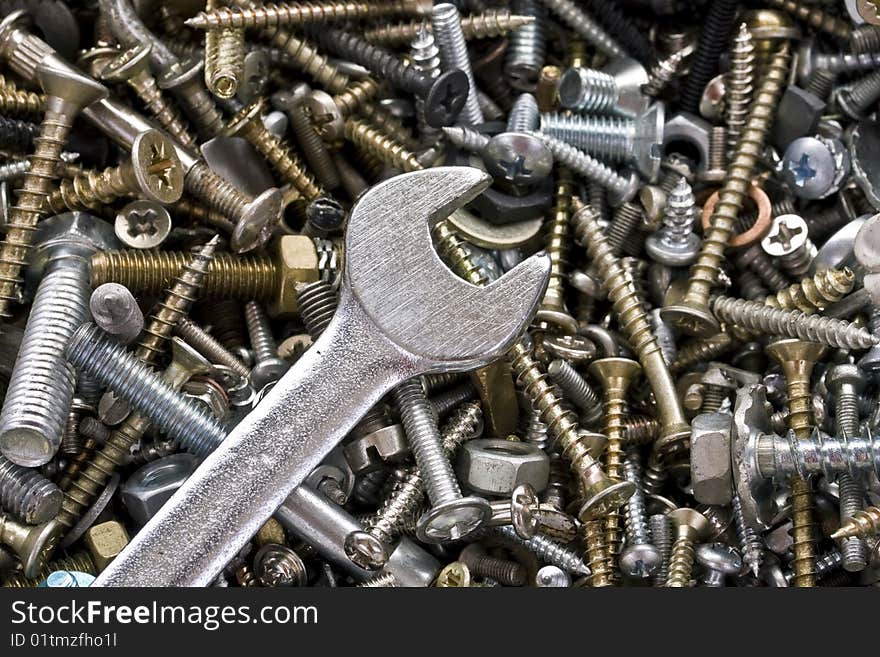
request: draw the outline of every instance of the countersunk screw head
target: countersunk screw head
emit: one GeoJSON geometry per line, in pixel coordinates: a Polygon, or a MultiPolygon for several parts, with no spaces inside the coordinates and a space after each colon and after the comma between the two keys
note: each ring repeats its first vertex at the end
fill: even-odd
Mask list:
{"type": "Polygon", "coordinates": [[[704,540],[710,536],[711,532],[711,524],[707,518],[701,513],[693,509],[687,508],[678,508],[668,514],[670,518],[680,530],[687,528],[688,532],[693,532],[693,539],[695,543],[704,540]]]}
{"type": "Polygon", "coordinates": [[[149,200],[164,204],[173,203],[181,198],[183,191],[184,179],[183,168],[174,146],[164,134],[157,130],[150,130],[139,134],[135,139],[132,146],[131,159],[134,174],[142,194],[149,200]]]}
{"type": "Polygon", "coordinates": [[[241,254],[255,249],[264,244],[270,239],[272,230],[281,214],[283,203],[283,196],[278,188],[272,188],[265,191],[249,202],[236,224],[231,237],[230,245],[235,252],[241,254]]]}
{"type": "Polygon", "coordinates": [[[702,544],[696,548],[696,559],[701,565],[710,570],[727,575],[735,575],[741,572],[743,565],[742,558],[736,549],[723,543],[718,542],[702,544]]]}
{"type": "Polygon", "coordinates": [[[680,304],[664,307],[661,311],[661,318],[666,322],[670,323],[689,334],[700,337],[710,337],[719,333],[721,329],[720,324],[708,309],[689,305],[680,304]]]}
{"type": "Polygon", "coordinates": [[[128,247],[139,249],[151,249],[161,245],[170,233],[172,226],[172,222],[169,212],[159,203],[147,200],[137,200],[127,204],[117,213],[114,226],[116,236],[128,247]]]}
{"type": "Polygon", "coordinates": [[[461,70],[452,70],[444,73],[434,80],[425,98],[424,109],[426,122],[432,127],[438,128],[451,125],[458,116],[465,104],[469,91],[469,83],[466,73],[461,70]]]}
{"type": "Polygon", "coordinates": [[[513,132],[505,132],[493,137],[482,154],[488,169],[494,178],[502,180],[515,187],[530,187],[543,180],[550,174],[553,166],[553,155],[541,139],[530,135],[513,132]]]}
{"type": "Polygon", "coordinates": [[[382,541],[365,531],[359,530],[350,533],[345,539],[344,548],[346,554],[353,563],[366,570],[377,570],[383,567],[389,558],[388,552],[382,541]]]}
{"type": "Polygon", "coordinates": [[[96,71],[96,75],[104,81],[113,83],[120,82],[133,78],[139,74],[150,70],[149,59],[153,44],[145,43],[134,46],[110,59],[104,61],[96,71]]]}
{"type": "Polygon", "coordinates": [[[775,217],[769,231],[761,243],[762,247],[769,255],[777,257],[786,255],[795,251],[805,244],[808,238],[808,228],[806,223],[800,216],[792,214],[786,214],[775,217]]]}

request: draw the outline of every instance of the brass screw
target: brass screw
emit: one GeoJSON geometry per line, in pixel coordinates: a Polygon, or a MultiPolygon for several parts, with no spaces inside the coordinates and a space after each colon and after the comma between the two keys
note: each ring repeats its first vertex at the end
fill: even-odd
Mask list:
{"type": "Polygon", "coordinates": [[[0,114],[17,116],[21,115],[28,116],[33,115],[37,116],[42,114],[45,109],[46,98],[44,94],[40,94],[24,90],[18,89],[15,84],[0,75],[0,114]]]}
{"type": "Polygon", "coordinates": [[[206,86],[211,93],[222,99],[229,99],[234,97],[244,74],[245,36],[244,29],[228,28],[207,31],[205,36],[204,75],[206,86]]]}
{"type": "Polygon", "coordinates": [[[10,588],[37,588],[53,571],[64,570],[83,572],[93,575],[97,574],[97,569],[90,555],[86,552],[81,552],[70,557],[66,557],[44,564],[33,577],[29,577],[22,573],[15,574],[4,580],[3,586],[10,588]]]}
{"type": "Polygon", "coordinates": [[[827,13],[819,7],[802,3],[797,0],[767,0],[768,5],[782,10],[792,15],[816,29],[824,32],[838,39],[845,41],[849,39],[853,26],[847,21],[827,13]]]}
{"type": "Polygon", "coordinates": [[[345,137],[359,148],[371,154],[389,164],[406,172],[422,170],[424,168],[412,153],[393,139],[385,135],[381,131],[362,121],[348,118],[345,122],[345,137]]]}
{"type": "Polygon", "coordinates": [[[590,446],[586,445],[570,412],[563,409],[562,402],[535,359],[530,341],[524,337],[508,353],[516,383],[530,399],[533,407],[540,412],[540,418],[547,426],[548,433],[559,445],[572,470],[579,481],[584,501],[578,513],[579,518],[584,522],[602,517],[621,506],[634,492],[634,487],[630,482],[613,480],[604,473],[600,465],[590,454],[590,446]]]}
{"type": "MultiPolygon", "coordinates": [[[[497,9],[489,9],[481,13],[461,17],[461,23],[462,31],[466,39],[484,39],[502,36],[520,27],[530,24],[535,20],[533,16],[517,15],[507,10],[497,9]]],[[[416,37],[422,26],[426,25],[429,31],[431,27],[430,22],[416,20],[408,22],[384,25],[366,31],[363,36],[368,42],[389,47],[398,47],[406,44],[416,37]]]]}
{"type": "MultiPolygon", "coordinates": [[[[813,367],[826,351],[825,347],[815,343],[798,340],[779,340],[767,346],[766,353],[781,366],[786,380],[789,412],[787,420],[788,426],[797,440],[809,440],[812,430],[812,411],[810,391],[810,380],[813,367]]],[[[792,523],[794,585],[800,587],[812,587],[816,585],[816,548],[815,523],[812,510],[812,490],[810,481],[794,475],[790,480],[791,490],[790,496],[792,523]]]]}
{"type": "Polygon", "coordinates": [[[689,586],[693,568],[695,553],[695,545],[709,537],[711,532],[711,525],[708,519],[698,511],[687,508],[679,508],[667,514],[675,525],[676,533],[676,538],[673,545],[668,570],[667,587],[680,588],[689,586]]]}
{"type": "Polygon", "coordinates": [[[489,285],[490,281],[473,259],[464,242],[457,234],[448,220],[440,220],[432,230],[432,234],[438,254],[455,274],[474,285],[481,286],[489,285]]]}
{"type": "Polygon", "coordinates": [[[195,140],[188,130],[187,124],[173,103],[164,96],[150,70],[149,57],[152,47],[150,43],[136,45],[96,65],[95,75],[101,80],[112,83],[124,82],[132,89],[158,124],[186,149],[194,151],[197,147],[195,140]]]}
{"type": "Polygon", "coordinates": [[[664,320],[673,324],[689,334],[706,337],[716,334],[720,331],[720,325],[708,308],[709,295],[717,280],[724,253],[751,184],[751,178],[761,153],[764,139],[770,128],[782,93],[788,83],[789,51],[787,43],[771,58],[763,72],[756,90],[747,121],[743,127],[739,144],[730,161],[724,184],[719,192],[719,199],[710,220],[710,226],[704,233],[701,251],[690,271],[691,276],[686,293],[680,304],[663,308],[661,314],[664,320]]]}
{"type": "Polygon", "coordinates": [[[48,556],[54,550],[57,537],[52,530],[51,522],[38,525],[27,525],[18,522],[8,515],[0,512],[0,542],[13,550],[19,559],[26,577],[35,577],[46,562],[48,556]]]}
{"type": "Polygon", "coordinates": [[[838,269],[825,269],[765,299],[766,305],[789,309],[796,309],[808,314],[820,311],[828,306],[841,300],[846,295],[851,292],[855,284],[855,274],[848,268],[838,269]]]}
{"type": "MultiPolygon", "coordinates": [[[[624,436],[623,420],[627,393],[630,386],[641,374],[642,368],[637,361],[624,358],[604,358],[594,361],[590,366],[589,371],[596,379],[600,380],[603,388],[603,411],[604,423],[602,432],[608,440],[605,449],[605,469],[608,477],[616,481],[625,480],[623,464],[624,454],[622,444],[624,436]]],[[[622,517],[619,510],[614,510],[605,517],[606,546],[616,574],[616,561],[620,554],[622,539],[622,517]]]]}
{"type": "Polygon", "coordinates": [[[240,136],[248,140],[266,159],[285,181],[290,183],[306,199],[311,201],[321,196],[322,192],[301,160],[286,147],[281,140],[266,129],[260,118],[266,106],[264,99],[258,99],[241,110],[231,120],[224,133],[226,137],[240,136]]]}
{"type": "Polygon", "coordinates": [[[48,204],[53,213],[82,209],[99,209],[102,204],[109,204],[118,198],[136,193],[149,200],[164,204],[172,203],[180,198],[183,192],[184,179],[183,168],[172,143],[159,130],[150,130],[137,136],[133,142],[131,156],[120,165],[100,171],[86,171],[69,180],[62,180],[60,186],[47,199],[48,204]]]}
{"type": "Polygon", "coordinates": [[[587,554],[587,562],[591,571],[589,582],[591,587],[607,587],[615,585],[615,574],[612,564],[612,560],[607,548],[606,537],[601,520],[591,520],[584,523],[583,530],[583,541],[587,554]]]}
{"type": "Polygon", "coordinates": [[[568,169],[561,168],[558,173],[555,191],[555,205],[544,229],[545,249],[551,261],[551,270],[547,289],[535,317],[541,329],[546,330],[552,327],[564,333],[575,334],[578,327],[577,322],[571,315],[565,303],[564,292],[567,276],[570,235],[569,223],[572,207],[573,180],[568,169]]]}
{"type": "Polygon", "coordinates": [[[669,365],[670,374],[678,374],[697,364],[713,360],[725,353],[736,348],[738,343],[730,333],[725,331],[708,338],[694,338],[679,349],[675,361],[669,365]]]}
{"type": "Polygon", "coordinates": [[[842,521],[839,529],[831,535],[831,539],[859,538],[864,539],[870,539],[880,534],[880,507],[870,506],[862,510],[856,511],[851,518],[842,521]]]}
{"type": "Polygon", "coordinates": [[[572,219],[576,237],[585,247],[612,304],[620,325],[638,357],[654,395],[663,429],[661,437],[655,445],[655,450],[661,453],[675,449],[687,441],[690,435],[690,429],[682,410],[673,380],[652,330],[648,316],[639,298],[634,282],[617,257],[612,254],[610,245],[599,224],[594,210],[586,205],[575,213],[572,219]]]}
{"type": "Polygon", "coordinates": [[[246,7],[242,8],[210,7],[185,21],[186,25],[193,28],[207,30],[226,28],[244,28],[251,29],[277,27],[288,27],[316,23],[343,22],[356,19],[381,18],[400,13],[400,4],[388,2],[323,2],[319,4],[302,4],[268,3],[261,6],[246,7]]]}
{"type": "Polygon", "coordinates": [[[435,587],[450,588],[469,587],[473,586],[469,569],[465,565],[457,561],[449,564],[442,569],[438,574],[433,586],[435,587]]]}

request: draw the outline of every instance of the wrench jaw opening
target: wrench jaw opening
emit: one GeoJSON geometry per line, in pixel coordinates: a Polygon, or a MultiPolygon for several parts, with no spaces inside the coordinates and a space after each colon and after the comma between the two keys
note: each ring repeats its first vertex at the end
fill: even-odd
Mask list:
{"type": "Polygon", "coordinates": [[[487,500],[477,497],[465,497],[434,506],[420,517],[416,527],[416,534],[419,540],[426,543],[440,543],[460,540],[483,526],[492,517],[492,508],[487,500]]]}

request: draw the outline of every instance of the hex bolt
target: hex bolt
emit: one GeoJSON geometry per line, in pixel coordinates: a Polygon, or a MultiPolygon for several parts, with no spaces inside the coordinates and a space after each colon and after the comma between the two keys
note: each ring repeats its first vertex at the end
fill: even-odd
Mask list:
{"type": "Polygon", "coordinates": [[[862,510],[855,512],[852,517],[843,522],[838,530],[831,534],[831,538],[836,539],[853,538],[870,539],[880,534],[880,507],[870,506],[862,510]]]}
{"type": "Polygon", "coordinates": [[[272,334],[272,330],[267,317],[261,306],[256,301],[249,301],[245,306],[245,319],[250,340],[254,355],[255,364],[250,373],[250,378],[255,389],[261,390],[266,386],[278,380],[289,368],[289,363],[278,357],[277,344],[272,334]]]}
{"type": "MultiPolygon", "coordinates": [[[[604,451],[604,466],[608,477],[616,481],[627,481],[633,484],[634,491],[638,490],[635,482],[625,478],[624,465],[624,454],[622,445],[623,433],[623,420],[628,389],[641,375],[642,369],[638,362],[623,358],[603,358],[593,362],[589,369],[591,375],[600,381],[603,389],[603,423],[602,432],[607,440],[604,451]]],[[[612,561],[612,568],[616,568],[623,538],[621,514],[616,509],[605,515],[606,548],[612,561]]],[[[628,502],[632,500],[631,495],[628,502]]]]}
{"type": "Polygon", "coordinates": [[[0,455],[0,508],[7,510],[19,520],[30,525],[40,524],[48,521],[56,515],[59,509],[63,495],[57,485],[48,480],[35,470],[20,466],[0,455]]]}
{"type": "Polygon", "coordinates": [[[653,543],[657,547],[660,557],[658,566],[652,577],[652,582],[654,586],[664,586],[668,577],[669,562],[671,557],[674,538],[673,523],[667,514],[655,514],[648,517],[648,522],[653,543]]]}
{"type": "MultiPolygon", "coordinates": [[[[687,291],[681,303],[663,308],[663,318],[687,333],[705,337],[717,334],[721,326],[708,309],[708,298],[712,288],[717,282],[724,253],[751,184],[751,177],[757,163],[757,155],[768,131],[787,79],[789,55],[787,46],[783,46],[769,61],[757,86],[749,116],[743,129],[739,144],[730,161],[725,182],[719,193],[719,199],[710,218],[709,228],[704,232],[701,252],[691,269],[687,291]]],[[[729,1],[715,0],[712,7],[729,1]]]]}
{"type": "Polygon", "coordinates": [[[669,513],[669,517],[675,525],[675,537],[670,558],[669,571],[665,586],[675,588],[684,588],[690,585],[695,555],[695,545],[707,539],[710,535],[711,526],[707,518],[702,514],[695,510],[687,508],[679,508],[669,513]]]}
{"type": "Polygon", "coordinates": [[[180,161],[170,141],[160,131],[153,130],[140,134],[134,141],[131,157],[120,165],[100,171],[90,171],[62,181],[58,190],[49,195],[47,202],[52,211],[58,213],[68,210],[99,209],[104,204],[109,204],[118,198],[135,194],[157,203],[168,204],[176,201],[182,196],[184,176],[180,161]]]}
{"type": "Polygon", "coordinates": [[[657,103],[635,119],[595,116],[568,116],[560,114],[541,114],[541,131],[566,142],[605,161],[629,163],[635,165],[640,174],[650,180],[657,178],[660,167],[660,151],[663,139],[663,128],[665,124],[665,110],[663,103],[657,103]]]}
{"type": "Polygon", "coordinates": [[[283,180],[289,183],[308,200],[313,200],[322,195],[322,191],[315,182],[313,177],[299,158],[286,147],[281,140],[266,129],[261,120],[266,105],[265,100],[259,99],[245,107],[234,116],[225,130],[224,135],[228,137],[239,136],[245,138],[262,154],[283,180]]]}
{"type": "Polygon", "coordinates": [[[89,308],[92,316],[97,326],[114,337],[123,344],[129,344],[139,336],[144,327],[144,317],[136,300],[130,291],[125,287],[116,283],[107,283],[97,287],[92,293],[89,302],[89,308]]]}
{"type": "Polygon", "coordinates": [[[731,507],[742,560],[757,578],[759,574],[761,566],[764,560],[765,552],[763,541],[756,531],[746,522],[743,511],[741,498],[735,492],[731,501],[731,507]]]}
{"type": "Polygon", "coordinates": [[[420,540],[428,542],[441,542],[460,539],[470,534],[488,521],[491,516],[491,508],[487,501],[478,497],[466,497],[462,495],[451,464],[445,455],[436,417],[431,409],[421,381],[416,379],[401,384],[392,392],[408,439],[425,485],[431,507],[418,521],[416,529],[420,540]]]}
{"type": "MultiPolygon", "coordinates": [[[[515,30],[531,23],[535,20],[534,16],[515,14],[505,9],[488,9],[479,13],[461,17],[461,26],[466,40],[487,39],[506,35],[515,30]]],[[[431,25],[429,21],[413,20],[413,21],[376,26],[364,32],[364,38],[369,42],[387,47],[402,46],[410,43],[420,34],[423,29],[430,33],[431,25]]]]}
{"type": "Polygon", "coordinates": [[[683,176],[667,198],[662,227],[648,237],[645,243],[645,249],[652,259],[670,267],[679,267],[691,264],[699,256],[700,239],[692,230],[696,217],[695,202],[691,187],[683,176]]]}
{"type": "MultiPolygon", "coordinates": [[[[767,345],[766,353],[781,366],[786,380],[789,413],[787,424],[797,440],[810,439],[812,411],[810,391],[810,380],[813,366],[826,351],[825,347],[815,343],[796,340],[780,340],[767,345]]],[[[790,496],[792,524],[794,585],[798,587],[815,587],[815,558],[816,552],[811,483],[803,477],[793,475],[790,480],[791,491],[790,496]]]]}
{"type": "Polygon", "coordinates": [[[49,462],[59,448],[64,425],[74,393],[75,373],[64,357],[65,346],[76,328],[88,318],[88,301],[89,295],[87,258],[101,248],[113,245],[115,241],[103,223],[87,215],[67,214],[43,222],[39,238],[40,261],[45,263],[44,274],[37,289],[0,416],[0,449],[9,460],[26,467],[34,467],[49,462]]]}
{"type": "Polygon", "coordinates": [[[799,310],[784,310],[768,306],[761,302],[711,295],[709,299],[710,310],[719,320],[733,324],[751,332],[782,336],[820,343],[828,346],[849,349],[864,349],[877,345],[877,337],[872,335],[869,331],[850,322],[817,315],[806,315],[799,310]]]}
{"type": "Polygon", "coordinates": [[[599,51],[612,58],[617,57],[623,57],[625,54],[624,50],[598,23],[571,0],[541,0],[544,5],[572,30],[586,41],[594,46],[599,51]]]}
{"type": "Polygon", "coordinates": [[[149,58],[152,46],[148,43],[140,43],[99,63],[95,75],[104,82],[113,83],[124,82],[131,88],[160,126],[185,148],[192,150],[196,148],[196,142],[189,132],[187,124],[178,111],[175,105],[164,96],[151,72],[149,58]]]}
{"type": "Polygon", "coordinates": [[[24,176],[16,201],[7,220],[5,238],[0,247],[0,317],[10,317],[10,305],[18,300],[17,292],[22,264],[27,262],[36,225],[47,213],[45,201],[49,195],[61,154],[74,121],[82,108],[107,95],[107,89],[91,79],[72,70],[55,66],[51,48],[39,39],[29,34],[24,28],[27,18],[23,11],[15,11],[6,16],[0,25],[0,51],[18,73],[18,61],[27,51],[36,63],[36,76],[47,95],[47,107],[31,158],[31,168],[24,176]]]}
{"type": "MultiPolygon", "coordinates": [[[[346,539],[345,550],[350,559],[359,566],[369,569],[381,568],[387,560],[392,546],[403,528],[410,519],[414,518],[421,508],[425,493],[425,483],[420,469],[418,465],[404,471],[401,476],[396,478],[387,494],[380,501],[378,510],[365,521],[363,531],[354,532],[346,539]]],[[[448,419],[441,432],[442,449],[447,460],[451,459],[461,444],[479,434],[482,428],[483,414],[480,405],[476,403],[465,403],[448,419]]]]}
{"type": "Polygon", "coordinates": [[[840,301],[853,290],[855,283],[855,275],[849,268],[845,267],[840,269],[831,268],[822,270],[798,283],[790,286],[765,299],[765,304],[772,306],[790,310],[796,309],[806,314],[812,314],[840,301]]]}
{"type": "Polygon", "coordinates": [[[626,546],[620,554],[620,566],[625,574],[645,579],[656,573],[661,566],[662,556],[659,550],[653,543],[646,508],[645,492],[642,483],[642,470],[638,454],[634,449],[628,449],[623,465],[625,479],[635,485],[635,492],[625,505],[624,525],[626,533],[626,546]]]}
{"type": "Polygon", "coordinates": [[[565,397],[578,407],[581,412],[582,423],[588,426],[594,425],[601,418],[602,410],[602,404],[599,397],[590,385],[567,361],[560,359],[555,359],[547,366],[547,373],[555,384],[559,386],[565,397]]]}
{"type": "Polygon", "coordinates": [[[657,403],[658,414],[663,425],[660,438],[654,448],[662,453],[687,440],[690,434],[690,430],[677,396],[671,375],[655,338],[646,312],[639,298],[631,276],[612,253],[592,208],[584,205],[572,218],[576,239],[585,246],[622,327],[642,366],[657,403]]]}
{"type": "Polygon", "coordinates": [[[563,141],[539,132],[531,133],[541,138],[550,150],[556,162],[568,168],[588,180],[599,184],[607,189],[609,202],[614,208],[632,199],[638,191],[639,183],[637,175],[632,171],[627,177],[619,174],[598,160],[568,144],[563,141]]]}
{"type": "Polygon", "coordinates": [[[462,550],[458,560],[466,566],[474,576],[491,578],[504,586],[523,586],[526,582],[526,572],[524,567],[518,562],[493,557],[486,555],[485,550],[477,543],[471,543],[462,550]]]}
{"type": "Polygon", "coordinates": [[[508,38],[508,45],[504,65],[504,70],[513,88],[525,91],[534,91],[546,57],[546,18],[544,10],[537,0],[515,0],[510,7],[516,14],[533,17],[533,21],[512,31],[508,38]]]}
{"type": "Polygon", "coordinates": [[[737,550],[723,543],[705,543],[696,548],[696,560],[703,568],[702,584],[707,587],[714,588],[722,588],[726,577],[736,575],[741,571],[743,563],[742,558],[737,550]]]}

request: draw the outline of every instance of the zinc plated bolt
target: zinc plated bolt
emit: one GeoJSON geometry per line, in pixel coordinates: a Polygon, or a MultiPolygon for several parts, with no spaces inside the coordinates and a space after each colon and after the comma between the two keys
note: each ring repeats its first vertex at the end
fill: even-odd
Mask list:
{"type": "Polygon", "coordinates": [[[257,390],[261,390],[266,386],[278,380],[289,368],[289,363],[278,357],[277,347],[268,318],[259,303],[250,300],[245,306],[245,318],[255,362],[254,366],[250,373],[251,382],[257,390]]]}
{"type": "Polygon", "coordinates": [[[638,453],[633,449],[628,449],[623,466],[625,479],[635,485],[635,492],[625,505],[624,523],[626,534],[626,546],[620,554],[620,566],[625,574],[642,578],[646,578],[656,573],[661,566],[662,554],[653,543],[646,508],[645,492],[642,483],[642,470],[638,453]]]}
{"type": "Polygon", "coordinates": [[[594,20],[575,3],[571,0],[541,0],[544,5],[578,35],[608,57],[612,58],[625,56],[624,49],[594,20]]]}
{"type": "Polygon", "coordinates": [[[743,562],[742,558],[737,550],[723,543],[704,543],[696,549],[696,560],[704,569],[702,580],[702,584],[707,587],[716,588],[724,587],[724,581],[727,576],[737,575],[742,569],[743,562]]]}
{"type": "Polygon", "coordinates": [[[769,61],[757,85],[750,113],[742,132],[739,144],[730,161],[727,177],[719,195],[719,199],[712,214],[709,227],[704,233],[701,251],[691,270],[687,291],[681,303],[663,308],[662,316],[688,334],[706,337],[714,335],[720,331],[720,324],[712,315],[708,307],[709,295],[718,278],[724,253],[751,184],[751,180],[765,137],[769,130],[780,97],[787,81],[789,60],[788,46],[784,45],[769,61]]]}
{"type": "MultiPolygon", "coordinates": [[[[439,50],[442,67],[446,72],[460,71],[466,76],[468,84],[467,94],[464,105],[458,117],[459,122],[473,126],[482,124],[485,120],[477,98],[477,89],[470,63],[470,58],[465,39],[461,26],[461,18],[455,5],[447,3],[441,3],[433,7],[431,15],[432,32],[439,50]]],[[[530,25],[520,29],[530,29],[530,25]]]]}
{"type": "Polygon", "coordinates": [[[653,543],[658,549],[660,556],[660,560],[657,568],[652,577],[652,582],[654,586],[661,586],[665,585],[668,575],[668,567],[671,556],[674,539],[673,525],[671,520],[667,514],[655,514],[648,517],[648,522],[653,543]]]}
{"type": "Polygon", "coordinates": [[[63,495],[58,486],[47,479],[36,470],[20,466],[0,455],[0,508],[7,510],[22,522],[33,525],[49,521],[58,513],[63,495]]]}
{"type": "Polygon", "coordinates": [[[637,61],[629,59],[613,60],[604,70],[576,67],[566,70],[560,78],[557,94],[561,105],[567,109],[596,114],[613,114],[630,119],[634,119],[648,110],[651,99],[642,92],[642,88],[648,81],[647,72],[637,61]]]}
{"type": "Polygon", "coordinates": [[[675,539],[670,557],[669,572],[665,586],[675,588],[689,587],[693,569],[695,554],[695,544],[699,543],[709,537],[711,526],[707,518],[696,510],[685,508],[680,508],[668,513],[669,517],[675,525],[675,539]]]}
{"type": "Polygon", "coordinates": [[[92,316],[97,326],[114,337],[123,344],[129,344],[139,336],[144,326],[144,316],[136,300],[130,291],[125,287],[116,283],[106,283],[95,288],[90,297],[89,308],[92,316]]]}
{"type": "Polygon", "coordinates": [[[568,116],[560,114],[541,114],[541,132],[562,140],[605,161],[629,163],[635,165],[640,174],[650,181],[659,175],[665,118],[665,107],[662,102],[658,102],[634,119],[597,116],[568,116]]]}
{"type": "Polygon", "coordinates": [[[695,202],[691,187],[683,176],[667,198],[662,227],[646,239],[645,248],[649,256],[655,261],[670,267],[679,267],[691,264],[699,254],[700,240],[692,229],[696,216],[695,202]]]}

